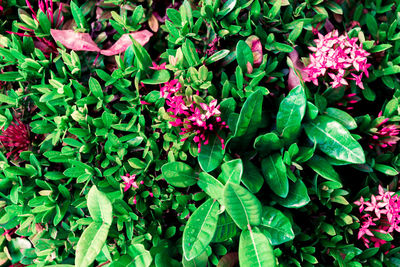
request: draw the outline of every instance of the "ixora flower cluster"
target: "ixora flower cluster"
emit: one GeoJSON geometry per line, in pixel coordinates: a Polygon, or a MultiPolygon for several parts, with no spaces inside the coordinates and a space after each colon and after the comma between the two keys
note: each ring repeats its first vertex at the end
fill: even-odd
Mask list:
{"type": "Polygon", "coordinates": [[[328,75],[332,80],[330,83],[333,88],[349,85],[347,80],[354,80],[357,86],[364,90],[364,87],[362,81],[363,75],[370,77],[367,69],[372,65],[367,63],[367,58],[370,54],[363,49],[362,46],[357,44],[359,38],[349,38],[347,34],[339,36],[338,31],[335,30],[324,36],[318,33],[319,38],[314,40],[316,47],[309,47],[309,49],[315,53],[310,55],[310,63],[304,70],[307,75],[303,79],[308,82],[311,81],[316,85],[318,85],[318,77],[328,75]],[[346,76],[349,72],[352,77],[346,76]]]}
{"type": "Polygon", "coordinates": [[[367,248],[370,242],[374,243],[374,247],[380,247],[387,242],[381,238],[375,236],[374,233],[389,234],[393,233],[395,231],[400,232],[400,197],[393,192],[384,190],[382,186],[379,186],[379,195],[372,195],[370,201],[366,201],[362,196],[359,201],[354,202],[359,208],[360,213],[366,213],[361,216],[361,226],[358,233],[358,239],[361,239],[367,248]]]}
{"type": "Polygon", "coordinates": [[[19,119],[15,119],[6,129],[2,128],[0,136],[0,141],[3,147],[7,147],[13,149],[6,154],[7,158],[14,155],[14,160],[18,159],[21,152],[29,149],[30,141],[28,126],[22,123],[19,119]]]}
{"type": "MultiPolygon", "coordinates": [[[[399,135],[400,131],[400,126],[396,124],[392,123],[389,123],[389,118],[385,118],[373,128],[371,132],[372,138],[372,140],[369,146],[371,149],[375,147],[388,148],[394,146],[400,139],[399,135]]],[[[382,116],[382,111],[378,114],[378,118],[382,116]]]]}
{"type": "Polygon", "coordinates": [[[161,87],[160,92],[161,97],[165,98],[168,106],[167,112],[171,112],[171,116],[174,120],[169,123],[175,127],[180,127],[181,130],[180,135],[184,137],[181,140],[182,142],[191,136],[194,135],[193,141],[198,144],[198,151],[200,154],[202,145],[207,145],[212,134],[215,134],[221,143],[222,149],[225,148],[224,140],[218,133],[218,131],[228,127],[225,122],[223,122],[219,116],[221,113],[219,110],[219,104],[217,107],[217,100],[212,100],[208,105],[204,103],[196,103],[193,97],[187,97],[182,94],[181,90],[182,86],[177,79],[171,81],[166,83],[161,87]]]}

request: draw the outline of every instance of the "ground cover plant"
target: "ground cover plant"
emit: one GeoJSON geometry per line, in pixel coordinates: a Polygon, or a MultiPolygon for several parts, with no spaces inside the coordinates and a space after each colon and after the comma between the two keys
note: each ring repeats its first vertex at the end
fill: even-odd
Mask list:
{"type": "Polygon", "coordinates": [[[398,0],[249,0],[153,1],[106,0],[100,1],[0,0],[0,266],[111,266],[198,266],[400,266],[399,234],[400,230],[399,169],[400,99],[400,4],[398,0]]]}

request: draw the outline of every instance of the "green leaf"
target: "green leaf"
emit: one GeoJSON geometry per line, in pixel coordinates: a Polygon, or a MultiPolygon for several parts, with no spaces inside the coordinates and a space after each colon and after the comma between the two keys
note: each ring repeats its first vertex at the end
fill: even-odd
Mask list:
{"type": "Polygon", "coordinates": [[[221,142],[216,135],[213,135],[209,137],[209,139],[208,144],[204,145],[201,146],[201,150],[198,156],[198,161],[200,165],[200,166],[205,172],[209,172],[212,171],[217,168],[220,164],[222,160],[224,155],[224,151],[222,148],[222,144],[221,142]]]}
{"type": "Polygon", "coordinates": [[[246,100],[241,110],[239,117],[237,121],[236,126],[234,137],[238,138],[240,137],[241,146],[246,147],[249,143],[256,133],[261,122],[262,116],[262,111],[263,95],[261,90],[257,90],[257,91],[251,94],[246,100]]]}
{"type": "Polygon", "coordinates": [[[281,139],[275,133],[271,132],[263,135],[258,136],[255,140],[254,144],[254,148],[259,152],[263,154],[266,154],[273,150],[278,150],[282,148],[283,147],[283,143],[281,139]]]}
{"type": "Polygon", "coordinates": [[[222,183],[212,176],[207,173],[203,172],[199,174],[199,179],[197,182],[198,186],[211,197],[211,198],[216,199],[222,204],[223,204],[223,196],[222,196],[224,185],[223,187],[222,183]]]}
{"type": "Polygon", "coordinates": [[[93,95],[99,99],[103,99],[104,97],[103,91],[100,84],[99,83],[95,78],[91,77],[90,76],[89,82],[89,86],[90,90],[93,94],[93,95]]]}
{"type": "Polygon", "coordinates": [[[294,183],[290,182],[289,187],[289,192],[287,197],[285,198],[281,198],[277,197],[277,202],[284,207],[289,208],[299,208],[304,206],[309,203],[310,199],[307,192],[307,188],[304,184],[300,179],[297,179],[296,183],[294,183]]]}
{"type": "Polygon", "coordinates": [[[106,223],[104,224],[111,225],[112,223],[112,206],[111,202],[105,194],[97,189],[97,188],[94,184],[90,190],[88,194],[87,204],[88,206],[89,212],[91,216],[95,222],[106,223]]]}
{"type": "Polygon", "coordinates": [[[79,240],[77,245],[75,263],[75,267],[86,267],[92,264],[92,263],[100,252],[106,240],[109,230],[109,225],[104,223],[96,222],[92,222],[84,231],[79,240]]]}
{"type": "Polygon", "coordinates": [[[172,162],[165,164],[161,167],[162,173],[163,176],[168,183],[176,187],[186,187],[194,185],[197,181],[195,173],[193,169],[188,165],[182,162],[172,162]]]}
{"type": "Polygon", "coordinates": [[[185,43],[182,46],[182,51],[187,62],[188,62],[189,66],[193,67],[197,66],[200,62],[198,54],[197,54],[195,46],[191,40],[187,39],[186,39],[185,43]]]}
{"type": "Polygon", "coordinates": [[[219,18],[220,19],[221,19],[233,10],[236,5],[237,0],[227,0],[221,8],[221,9],[217,14],[219,18]]]}
{"type": "Polygon", "coordinates": [[[247,160],[245,160],[243,164],[244,169],[242,177],[242,182],[248,189],[248,190],[254,194],[258,192],[262,187],[264,183],[264,179],[257,166],[254,165],[251,161],[247,160]]]}
{"type": "Polygon", "coordinates": [[[389,176],[394,176],[398,175],[398,171],[392,167],[387,165],[381,164],[375,164],[373,168],[378,171],[383,173],[389,176]]]}
{"type": "Polygon", "coordinates": [[[24,80],[22,75],[18,72],[3,72],[5,73],[0,73],[0,81],[12,82],[15,81],[20,81],[24,80]]]}
{"type": "Polygon", "coordinates": [[[143,84],[152,84],[152,85],[156,84],[160,84],[168,82],[170,79],[170,73],[166,70],[157,70],[159,71],[155,71],[151,78],[142,80],[143,84]]]}
{"type": "Polygon", "coordinates": [[[266,231],[270,237],[271,244],[274,246],[293,240],[295,236],[289,219],[280,211],[272,207],[264,206],[261,219],[260,231],[266,231]]]}
{"type": "Polygon", "coordinates": [[[328,161],[324,158],[320,156],[316,155],[313,156],[313,157],[306,162],[306,164],[322,177],[328,180],[340,183],[341,185],[341,181],[339,175],[328,161]]]}
{"type": "Polygon", "coordinates": [[[76,5],[74,1],[71,1],[70,5],[72,14],[75,21],[79,29],[80,28],[87,28],[87,23],[85,18],[83,14],[82,13],[81,9],[76,5]]]}
{"type": "Polygon", "coordinates": [[[44,33],[49,34],[50,34],[51,24],[46,14],[39,10],[38,14],[37,15],[38,21],[39,19],[39,24],[42,29],[44,33]]]}
{"type": "Polygon", "coordinates": [[[282,1],[275,1],[274,4],[269,11],[267,15],[268,18],[271,19],[275,17],[279,12],[281,7],[282,1]]]}
{"type": "Polygon", "coordinates": [[[251,49],[247,44],[245,41],[241,40],[237,43],[236,50],[236,57],[238,64],[244,73],[247,73],[248,64],[252,65],[250,66],[252,67],[254,62],[253,55],[253,53],[251,49]]]}
{"type": "Polygon", "coordinates": [[[315,140],[320,150],[322,151],[332,158],[351,163],[357,164],[361,164],[365,163],[365,158],[363,150],[361,146],[351,135],[347,129],[343,127],[340,123],[326,116],[322,115],[313,121],[304,125],[307,136],[312,140],[315,140]]]}
{"type": "Polygon", "coordinates": [[[130,261],[129,267],[147,267],[151,265],[152,261],[152,257],[149,251],[148,252],[142,244],[132,244],[128,249],[128,253],[132,258],[131,263],[130,261]]]}
{"type": "Polygon", "coordinates": [[[352,130],[357,128],[357,124],[353,117],[346,112],[335,108],[331,108],[331,107],[325,110],[326,115],[336,120],[342,124],[343,126],[349,130],[352,130]]]}
{"type": "Polygon", "coordinates": [[[235,223],[227,212],[223,212],[223,213],[219,215],[218,220],[217,227],[213,238],[212,241],[217,243],[226,241],[235,236],[237,235],[238,229],[235,223]]]}
{"type": "Polygon", "coordinates": [[[286,167],[280,154],[274,154],[262,160],[262,170],[265,179],[268,184],[273,192],[284,199],[288,195],[289,189],[289,184],[288,179],[286,173],[286,167]]]}
{"type": "Polygon", "coordinates": [[[392,45],[388,44],[381,44],[376,46],[374,46],[371,50],[370,48],[369,52],[374,53],[376,53],[384,51],[392,47],[392,45]]]}
{"type": "Polygon", "coordinates": [[[171,8],[168,8],[166,12],[168,17],[175,25],[176,26],[181,26],[182,22],[181,16],[179,12],[175,9],[171,8]]]}
{"type": "Polygon", "coordinates": [[[230,52],[229,50],[225,49],[222,50],[217,52],[210,56],[205,62],[206,64],[210,64],[218,61],[226,57],[230,52]]]}
{"type": "Polygon", "coordinates": [[[132,47],[135,55],[135,59],[134,61],[136,66],[141,70],[147,73],[148,72],[150,71],[149,67],[152,65],[152,61],[150,56],[145,48],[141,45],[131,36],[130,36],[132,43],[133,46],[132,47]]]}
{"type": "Polygon", "coordinates": [[[243,230],[240,237],[239,246],[239,260],[240,266],[247,266],[268,267],[272,267],[276,266],[276,262],[272,247],[267,237],[263,234],[262,234],[258,228],[254,227],[255,228],[251,228],[243,230]]]}
{"type": "Polygon", "coordinates": [[[383,233],[376,231],[372,231],[375,237],[382,240],[389,242],[394,240],[393,236],[388,233],[383,233]]]}
{"type": "Polygon", "coordinates": [[[277,128],[278,132],[282,133],[285,140],[293,140],[298,134],[300,132],[301,122],[305,114],[306,106],[306,98],[305,94],[304,89],[300,84],[293,89],[289,93],[280,104],[279,109],[277,116],[277,128]]]}
{"type": "Polygon", "coordinates": [[[183,234],[183,251],[185,259],[189,261],[195,258],[200,255],[204,251],[211,241],[214,235],[217,225],[218,219],[219,203],[215,200],[209,199],[198,208],[190,217],[185,227],[183,234]]]}
{"type": "Polygon", "coordinates": [[[182,262],[183,267],[207,267],[208,263],[208,260],[207,251],[205,251],[197,257],[189,261],[187,261],[185,257],[183,257],[182,262]]]}
{"type": "Polygon", "coordinates": [[[242,160],[240,159],[236,159],[225,163],[221,165],[221,172],[220,176],[225,185],[227,182],[231,182],[236,184],[240,184],[243,172],[243,167],[242,160]]]}
{"type": "Polygon", "coordinates": [[[239,185],[228,182],[225,186],[223,195],[226,208],[227,211],[239,228],[243,229],[247,229],[248,225],[259,225],[261,221],[261,204],[257,198],[243,187],[239,185]]]}

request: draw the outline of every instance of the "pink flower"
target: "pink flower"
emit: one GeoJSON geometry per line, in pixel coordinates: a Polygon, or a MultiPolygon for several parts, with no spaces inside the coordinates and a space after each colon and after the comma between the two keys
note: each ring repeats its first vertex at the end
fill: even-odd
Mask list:
{"type": "Polygon", "coordinates": [[[3,147],[14,148],[6,154],[8,159],[13,153],[15,160],[19,158],[19,154],[23,151],[29,150],[30,140],[28,126],[22,123],[19,119],[15,119],[15,121],[10,124],[6,130],[2,129],[0,136],[0,141],[3,147]]]}
{"type": "Polygon", "coordinates": [[[136,175],[135,174],[131,175],[127,174],[125,176],[121,176],[122,180],[123,179],[125,187],[124,188],[124,192],[125,192],[132,187],[135,188],[139,188],[135,180],[136,179],[136,175]]]}
{"type": "Polygon", "coordinates": [[[165,98],[169,98],[171,95],[176,93],[181,89],[181,85],[177,79],[174,79],[169,82],[165,83],[163,87],[160,88],[160,91],[161,97],[165,98]]]}
{"type": "MultiPolygon", "coordinates": [[[[372,136],[369,147],[373,150],[374,147],[387,148],[391,147],[397,144],[397,143],[400,139],[399,135],[400,133],[400,125],[394,124],[389,124],[389,118],[388,118],[383,119],[383,120],[370,130],[370,135],[372,136]]],[[[381,112],[378,116],[378,119],[381,115],[381,112]]]]}
{"type": "Polygon", "coordinates": [[[316,85],[318,85],[318,77],[323,76],[327,73],[332,80],[331,84],[333,88],[335,88],[348,85],[347,80],[355,80],[357,86],[359,86],[362,90],[364,87],[361,80],[363,72],[368,77],[368,73],[367,68],[371,66],[371,64],[367,64],[367,57],[369,53],[362,49],[362,45],[357,44],[359,38],[350,38],[346,35],[338,35],[338,31],[335,30],[324,36],[318,33],[318,39],[315,39],[316,47],[308,47],[314,53],[310,55],[310,63],[304,70],[307,75],[304,75],[303,79],[308,82],[311,81],[316,85]],[[346,78],[346,73],[351,73],[354,78],[346,78]]]}
{"type": "Polygon", "coordinates": [[[165,70],[166,68],[166,62],[165,62],[160,65],[158,65],[154,62],[152,62],[152,67],[148,67],[151,69],[156,70],[165,70]]]}

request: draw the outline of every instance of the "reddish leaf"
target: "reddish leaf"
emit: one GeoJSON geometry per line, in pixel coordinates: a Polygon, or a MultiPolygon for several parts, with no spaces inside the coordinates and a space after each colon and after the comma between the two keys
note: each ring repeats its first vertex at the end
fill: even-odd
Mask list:
{"type": "Polygon", "coordinates": [[[150,31],[146,30],[141,30],[143,31],[139,31],[127,34],[122,35],[122,37],[108,49],[106,50],[102,50],[101,53],[106,56],[110,56],[114,55],[119,54],[125,51],[132,43],[130,36],[134,39],[141,45],[145,45],[153,34],[150,31]]]}
{"type": "Polygon", "coordinates": [[[222,257],[218,263],[218,266],[216,267],[233,267],[239,263],[238,254],[237,252],[230,252],[232,253],[228,253],[222,257]]]}
{"type": "Polygon", "coordinates": [[[246,41],[246,42],[251,49],[253,53],[254,62],[254,66],[257,67],[262,63],[263,57],[262,45],[261,42],[257,36],[251,35],[253,36],[248,37],[246,41]]]}
{"type": "Polygon", "coordinates": [[[100,50],[96,43],[92,40],[91,36],[87,33],[82,33],[76,32],[73,30],[59,30],[51,29],[51,34],[55,41],[58,41],[66,47],[66,48],[71,49],[75,51],[92,51],[99,52],[100,50]]]}
{"type": "Polygon", "coordinates": [[[293,68],[289,68],[288,82],[288,89],[290,90],[294,88],[301,83],[300,82],[299,76],[302,77],[302,81],[307,75],[307,74],[304,70],[303,72],[304,66],[299,57],[298,53],[295,48],[290,54],[289,52],[289,59],[292,61],[294,69],[293,68]]]}

